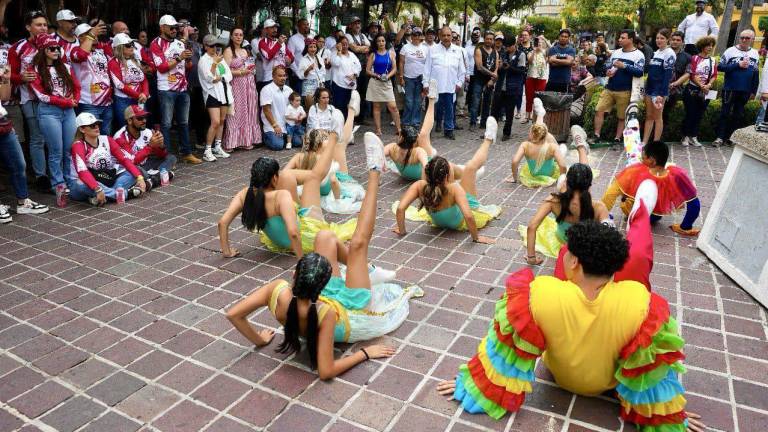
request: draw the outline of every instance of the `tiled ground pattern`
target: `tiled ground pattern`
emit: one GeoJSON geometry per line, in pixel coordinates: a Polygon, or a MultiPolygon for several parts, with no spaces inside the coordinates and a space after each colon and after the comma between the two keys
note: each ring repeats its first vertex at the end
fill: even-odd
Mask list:
{"type": "MultiPolygon", "coordinates": [[[[558,388],[545,370],[537,369],[538,381],[520,413],[495,421],[480,415],[468,415],[435,394],[435,382],[454,376],[458,366],[471,355],[486,328],[505,275],[525,265],[517,225],[525,223],[548,191],[535,191],[500,181],[507,175],[515,140],[493,146],[487,174],[480,182],[481,202],[502,204],[504,212],[483,234],[507,239],[492,247],[470,243],[466,234],[442,231],[411,222],[408,235],[398,239],[391,231],[394,219],[387,209],[408,184],[391,173],[383,178],[377,226],[369,255],[379,265],[397,269],[399,282],[423,286],[427,296],[413,301],[409,320],[385,339],[399,348],[394,358],[363,363],[331,382],[320,382],[308,368],[306,359],[276,354],[273,345],[256,351],[227,323],[222,311],[265,282],[290,275],[295,258],[266,252],[256,237],[235,225],[231,237],[244,256],[225,260],[218,251],[216,220],[233,194],[247,183],[250,162],[267,151],[238,152],[230,160],[179,169],[173,186],[155,191],[140,200],[99,209],[76,203],[39,217],[20,217],[0,229],[0,431],[241,431],[263,428],[275,431],[478,431],[538,431],[635,430],[618,419],[615,399],[577,397],[558,388]]],[[[686,340],[688,374],[683,377],[691,410],[702,413],[714,430],[747,432],[768,430],[768,350],[766,312],[722,273],[686,239],[671,235],[668,218],[654,228],[656,259],[652,280],[655,289],[669,300],[686,340]]],[[[686,149],[675,145],[672,160],[692,172],[705,208],[711,203],[731,149],[686,149]]],[[[455,143],[436,138],[436,146],[453,161],[464,162],[475,149],[479,133],[462,132],[455,143]]],[[[598,150],[591,155],[602,173],[593,188],[597,196],[619,165],[617,152],[598,150]]],[[[349,148],[352,173],[363,182],[364,155],[361,144],[349,148]]],[[[263,327],[276,325],[266,310],[252,318],[263,327]]],[[[549,274],[554,263],[550,259],[537,272],[549,274]]],[[[517,124],[513,135],[519,139],[526,131],[517,124]]],[[[291,153],[280,153],[283,164],[291,153]]]]}

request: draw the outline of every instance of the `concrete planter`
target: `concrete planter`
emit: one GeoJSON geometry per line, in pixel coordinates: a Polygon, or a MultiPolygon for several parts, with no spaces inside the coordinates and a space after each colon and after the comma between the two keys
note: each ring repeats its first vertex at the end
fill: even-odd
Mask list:
{"type": "Polygon", "coordinates": [[[703,252],[725,273],[762,304],[768,307],[768,134],[757,132],[754,126],[736,130],[732,138],[735,147],[697,242],[697,247],[703,252]]]}

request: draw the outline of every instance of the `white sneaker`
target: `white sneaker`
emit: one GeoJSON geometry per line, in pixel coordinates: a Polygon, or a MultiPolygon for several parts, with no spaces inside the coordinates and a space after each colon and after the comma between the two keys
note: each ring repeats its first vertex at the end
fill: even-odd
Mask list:
{"type": "Polygon", "coordinates": [[[698,141],[697,137],[691,137],[689,140],[690,144],[695,147],[702,147],[702,144],[698,141]]]}
{"type": "Polygon", "coordinates": [[[28,198],[26,198],[23,205],[18,205],[16,209],[16,214],[42,214],[48,212],[49,210],[48,206],[41,204],[35,202],[28,198]]]}
{"type": "Polygon", "coordinates": [[[724,145],[724,141],[720,138],[718,138],[712,142],[712,146],[715,147],[719,147],[723,145],[724,145]]]}
{"type": "MultiPolygon", "coordinates": [[[[475,174],[476,178],[476,179],[480,179],[485,174],[486,170],[485,166],[484,165],[477,169],[475,174]]],[[[464,164],[463,164],[457,164],[456,167],[460,168],[463,172],[466,168],[464,164]]]]}
{"type": "Polygon", "coordinates": [[[212,148],[212,154],[217,158],[229,158],[231,155],[223,150],[221,146],[217,145],[212,148]]]}
{"type": "Polygon", "coordinates": [[[388,282],[394,280],[396,276],[396,272],[378,267],[372,264],[369,264],[369,275],[371,286],[375,285],[388,282]]]}
{"type": "Polygon", "coordinates": [[[12,217],[10,213],[10,207],[5,205],[0,204],[0,223],[4,224],[12,222],[12,217]]]}
{"type": "Polygon", "coordinates": [[[433,100],[437,99],[439,95],[438,92],[438,87],[437,82],[435,79],[431,79],[429,83],[428,92],[428,98],[433,100]]]}
{"type": "Polygon", "coordinates": [[[496,142],[497,133],[498,129],[498,124],[496,120],[493,116],[489,116],[486,121],[485,133],[484,134],[484,139],[488,139],[492,141],[492,144],[496,142]]]}
{"type": "Polygon", "coordinates": [[[367,165],[367,170],[377,170],[382,173],[386,162],[385,160],[383,144],[380,138],[372,132],[366,132],[364,136],[364,140],[367,165]]]}
{"type": "Polygon", "coordinates": [[[92,206],[97,207],[100,205],[96,196],[93,196],[88,198],[88,201],[92,206]]]}
{"type": "Polygon", "coordinates": [[[356,117],[360,112],[360,108],[361,98],[359,92],[356,90],[352,90],[350,99],[348,107],[352,109],[356,117]]]}
{"type": "Polygon", "coordinates": [[[202,159],[207,162],[214,162],[218,159],[213,155],[211,148],[207,147],[204,152],[202,159]]]}
{"type": "Polygon", "coordinates": [[[581,126],[577,125],[573,125],[571,128],[572,141],[573,140],[571,145],[573,148],[584,147],[588,155],[589,154],[590,148],[587,139],[587,134],[581,126]]]}
{"type": "Polygon", "coordinates": [[[533,103],[533,110],[536,115],[538,118],[542,118],[546,115],[546,111],[540,98],[534,98],[533,103]]]}
{"type": "Polygon", "coordinates": [[[681,145],[685,147],[689,146],[691,143],[691,141],[689,137],[685,136],[681,141],[681,145]]]}

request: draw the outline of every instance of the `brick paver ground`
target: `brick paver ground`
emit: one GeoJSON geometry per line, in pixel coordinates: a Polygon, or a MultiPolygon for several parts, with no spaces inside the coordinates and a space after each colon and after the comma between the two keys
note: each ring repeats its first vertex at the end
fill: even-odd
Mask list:
{"type": "MultiPolygon", "coordinates": [[[[497,421],[481,415],[468,415],[435,394],[435,382],[454,376],[459,364],[468,359],[485,331],[505,276],[526,264],[516,226],[525,223],[548,192],[503,183],[516,140],[493,146],[486,176],[480,180],[481,202],[502,204],[504,213],[482,233],[505,239],[495,246],[472,244],[466,234],[447,232],[408,222],[410,234],[398,239],[391,231],[394,219],[387,209],[408,184],[392,173],[382,178],[378,220],[369,255],[376,264],[397,270],[399,282],[423,286],[425,297],[412,301],[409,319],[385,340],[399,348],[394,358],[364,363],[330,382],[321,382],[308,370],[307,359],[275,354],[276,343],[257,351],[227,323],[222,311],[273,277],[290,277],[295,258],[266,251],[255,236],[236,226],[230,237],[244,256],[225,260],[218,251],[216,220],[233,194],[247,183],[250,163],[267,151],[237,152],[228,160],[179,169],[175,183],[135,202],[98,208],[76,203],[41,216],[18,216],[0,232],[0,430],[119,431],[241,431],[264,428],[275,431],[472,431],[481,430],[546,431],[635,430],[618,419],[615,399],[577,397],[558,388],[540,366],[534,391],[520,412],[497,421]]],[[[684,377],[690,409],[705,415],[707,423],[718,431],[768,431],[768,350],[766,312],[696,249],[692,240],[671,235],[669,217],[655,227],[654,289],[668,299],[685,336],[688,372],[684,377]]],[[[707,212],[730,155],[730,149],[690,149],[674,146],[672,160],[690,171],[707,212]]],[[[436,141],[440,152],[460,164],[474,152],[479,136],[463,131],[456,142],[436,141]]],[[[617,152],[598,150],[591,154],[601,173],[592,191],[599,197],[619,165],[617,152]]],[[[349,152],[353,176],[364,182],[361,136],[349,152]]],[[[267,310],[252,317],[258,325],[275,326],[267,310]]],[[[548,260],[537,272],[551,274],[553,261],[548,260]]],[[[291,152],[277,154],[284,164],[291,152]]],[[[526,132],[516,124],[516,139],[526,132]]],[[[50,197],[36,197],[50,204],[50,197]]]]}

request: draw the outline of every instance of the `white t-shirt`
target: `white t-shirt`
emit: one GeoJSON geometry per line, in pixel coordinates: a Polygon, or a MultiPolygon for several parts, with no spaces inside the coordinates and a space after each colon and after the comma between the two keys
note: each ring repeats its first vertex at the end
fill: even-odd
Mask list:
{"type": "Polygon", "coordinates": [[[417,46],[410,43],[408,43],[401,48],[400,55],[404,57],[404,76],[407,78],[417,78],[424,74],[424,67],[428,50],[429,49],[425,43],[422,43],[417,46]]]}
{"type": "MultiPolygon", "coordinates": [[[[331,50],[324,47],[320,48],[317,53],[318,56],[324,64],[324,68],[326,59],[330,62],[331,54],[331,50]]],[[[332,79],[331,68],[327,67],[329,68],[325,68],[325,74],[324,81],[329,81],[332,79]]],[[[333,50],[335,53],[335,44],[333,50]]]]}
{"type": "Polygon", "coordinates": [[[295,118],[300,114],[304,116],[307,114],[304,109],[300,104],[299,107],[295,107],[289,103],[286,108],[285,115],[285,120],[286,124],[291,125],[296,125],[296,121],[288,118],[288,117],[295,118]]]}
{"type": "MultiPolygon", "coordinates": [[[[286,83],[281,89],[273,82],[271,82],[262,89],[259,98],[261,107],[270,105],[273,119],[285,133],[285,116],[287,107],[289,104],[288,100],[290,95],[293,91],[286,83]]],[[[260,114],[263,124],[263,130],[266,132],[274,132],[274,129],[265,115],[263,109],[260,114]]]]}
{"type": "MultiPolygon", "coordinates": [[[[299,64],[298,59],[302,58],[302,54],[305,47],[305,39],[308,37],[296,32],[295,34],[290,37],[287,42],[288,49],[290,50],[294,57],[294,61],[291,63],[290,67],[298,77],[300,75],[299,64]]],[[[301,76],[300,79],[304,79],[301,76]]]]}

